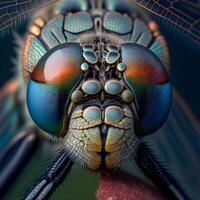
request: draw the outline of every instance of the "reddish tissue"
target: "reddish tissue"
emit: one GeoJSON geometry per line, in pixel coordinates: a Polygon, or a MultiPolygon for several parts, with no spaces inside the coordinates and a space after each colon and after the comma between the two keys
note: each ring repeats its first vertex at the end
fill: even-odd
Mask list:
{"type": "Polygon", "coordinates": [[[118,176],[120,175],[114,175],[102,174],[100,178],[100,184],[96,195],[97,199],[98,200],[166,200],[157,189],[153,186],[133,176],[125,174],[118,176]]]}

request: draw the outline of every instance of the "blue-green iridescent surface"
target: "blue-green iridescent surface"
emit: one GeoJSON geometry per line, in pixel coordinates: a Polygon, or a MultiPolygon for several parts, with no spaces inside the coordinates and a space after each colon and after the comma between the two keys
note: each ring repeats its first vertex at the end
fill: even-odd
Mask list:
{"type": "MultiPolygon", "coordinates": [[[[199,155],[200,150],[199,147],[199,120],[194,120],[192,113],[188,112],[188,107],[184,104],[182,99],[175,96],[172,111],[165,125],[159,130],[157,134],[151,135],[146,140],[151,144],[152,149],[156,151],[162,161],[166,163],[174,173],[181,184],[186,188],[193,199],[198,200],[199,198],[199,190],[200,180],[198,176],[200,160],[199,155]]],[[[168,43],[171,54],[171,64],[170,77],[173,85],[183,96],[192,107],[196,115],[200,117],[199,96],[198,90],[199,88],[199,51],[195,53],[193,50],[193,43],[189,42],[183,35],[178,33],[171,28],[168,23],[163,23],[159,21],[162,27],[162,31],[165,35],[168,43]]],[[[77,199],[96,199],[94,194],[97,186],[97,179],[93,180],[89,179],[90,176],[84,172],[81,174],[74,171],[73,175],[70,178],[70,188],[69,185],[69,180],[66,181],[66,185],[53,196],[53,199],[65,199],[66,197],[77,199]],[[83,185],[87,183],[88,187],[84,188],[83,185]]],[[[1,101],[1,113],[2,117],[1,122],[1,145],[4,140],[2,138],[11,137],[20,129],[22,124],[18,122],[21,115],[22,109],[20,106],[15,104],[16,95],[11,95],[6,97],[4,101],[1,101]]],[[[38,154],[34,157],[25,170],[12,189],[8,194],[7,199],[21,199],[20,196],[22,190],[33,178],[37,169],[39,174],[40,165],[38,161],[38,157],[41,157],[41,150],[38,150],[38,154]],[[34,166],[37,162],[38,166],[34,166]]],[[[6,48],[0,53],[2,74],[0,81],[2,85],[7,79],[13,75],[11,68],[12,64],[10,61],[10,57],[14,56],[12,38],[8,36],[0,42],[6,48]]],[[[79,5],[75,8],[79,10],[83,9],[86,10],[88,5],[87,1],[75,0],[76,1],[67,0],[63,0],[62,9],[65,4],[65,10],[71,11],[75,4],[79,5]],[[82,7],[80,2],[85,2],[82,7]]],[[[109,5],[109,10],[115,10],[124,8],[126,4],[121,4],[122,1],[116,0],[107,0],[105,4],[109,5]]],[[[130,5],[123,9],[132,14],[132,9],[130,5]]],[[[40,158],[42,163],[48,155],[49,155],[49,150],[43,158],[40,158]]],[[[189,3],[195,2],[195,0],[189,1],[189,3]]]]}
{"type": "Polygon", "coordinates": [[[127,68],[125,72],[125,78],[136,97],[138,107],[140,128],[143,134],[149,134],[154,132],[161,127],[166,120],[171,109],[172,101],[172,94],[171,87],[167,73],[163,65],[157,57],[152,52],[145,48],[139,45],[135,44],[127,44],[129,43],[123,45],[122,50],[122,61],[126,64],[127,68]]]}
{"type": "Polygon", "coordinates": [[[76,86],[80,79],[81,75],[80,67],[82,60],[81,56],[82,52],[80,45],[73,43],[69,43],[57,48],[52,50],[52,52],[45,55],[41,62],[38,63],[33,72],[30,80],[28,84],[27,95],[27,103],[30,114],[35,123],[43,130],[54,135],[58,134],[62,127],[62,123],[64,115],[65,107],[66,106],[73,88],[76,86]]]}

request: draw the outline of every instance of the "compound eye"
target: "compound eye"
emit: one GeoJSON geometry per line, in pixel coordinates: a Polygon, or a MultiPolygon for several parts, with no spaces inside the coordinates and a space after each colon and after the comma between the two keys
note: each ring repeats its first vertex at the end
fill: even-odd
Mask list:
{"type": "Polygon", "coordinates": [[[161,127],[167,118],[169,112],[171,108],[172,99],[171,84],[170,86],[168,75],[163,65],[157,56],[152,52],[146,48],[142,46],[135,44],[124,44],[122,47],[122,61],[126,66],[126,70],[124,74],[125,79],[132,90],[135,94],[137,102],[139,114],[141,134],[146,135],[152,133],[161,127]]]}
{"type": "Polygon", "coordinates": [[[81,57],[81,50],[79,45],[77,44],[71,43],[73,44],[68,44],[68,45],[56,50],[55,49],[53,53],[47,55],[38,63],[33,72],[30,79],[36,82],[43,83],[50,85],[55,85],[60,86],[68,84],[74,80],[75,79],[79,78],[81,73],[80,67],[81,57]]]}
{"type": "Polygon", "coordinates": [[[53,49],[42,58],[36,66],[33,71],[28,85],[27,96],[27,102],[29,111],[32,118],[35,123],[43,130],[49,133],[54,134],[58,134],[61,129],[63,119],[64,115],[64,110],[66,105],[68,101],[68,98],[71,93],[73,88],[77,85],[80,80],[81,76],[81,71],[80,67],[82,62],[82,50],[79,44],[73,43],[68,43],[53,49]]]}

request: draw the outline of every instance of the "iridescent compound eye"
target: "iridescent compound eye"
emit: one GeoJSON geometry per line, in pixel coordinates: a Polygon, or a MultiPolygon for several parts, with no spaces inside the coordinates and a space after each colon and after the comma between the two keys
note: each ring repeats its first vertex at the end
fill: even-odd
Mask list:
{"type": "Polygon", "coordinates": [[[138,106],[141,133],[145,135],[153,132],[160,128],[163,124],[167,118],[169,112],[171,108],[172,101],[172,97],[171,86],[169,82],[168,75],[160,60],[156,56],[153,52],[142,46],[135,44],[124,44],[122,47],[122,61],[126,66],[127,68],[124,75],[125,79],[132,90],[135,94],[138,106]]]}
{"type": "Polygon", "coordinates": [[[82,50],[79,44],[73,43],[68,43],[56,48],[52,50],[43,57],[36,66],[33,71],[28,85],[27,96],[27,102],[29,111],[32,118],[37,125],[43,130],[49,133],[54,134],[58,134],[62,127],[62,122],[64,114],[64,109],[68,101],[68,98],[73,89],[78,83],[81,77],[81,71],[80,67],[82,62],[82,50]]]}

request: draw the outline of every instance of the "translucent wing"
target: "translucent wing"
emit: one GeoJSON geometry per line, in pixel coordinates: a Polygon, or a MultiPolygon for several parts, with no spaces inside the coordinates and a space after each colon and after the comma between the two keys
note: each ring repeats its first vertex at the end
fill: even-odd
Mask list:
{"type": "Polygon", "coordinates": [[[200,125],[199,121],[195,118],[190,109],[184,101],[178,94],[177,92],[174,92],[174,102],[171,114],[170,114],[169,118],[163,127],[159,130],[157,134],[154,134],[147,139],[152,146],[154,150],[163,163],[167,163],[167,165],[180,184],[182,186],[192,199],[198,199],[200,192],[199,190],[200,186],[200,179],[198,175],[199,174],[200,158],[199,154],[200,150],[200,125]]]}
{"type": "Polygon", "coordinates": [[[59,0],[6,0],[0,2],[0,33],[2,34],[6,31],[7,31],[14,26],[18,24],[29,14],[41,8],[51,5],[59,0]]]}
{"type": "MultiPolygon", "coordinates": [[[[171,23],[175,25],[185,31],[189,35],[198,43],[200,43],[200,0],[129,0],[130,3],[136,4],[140,6],[171,23]]],[[[3,33],[22,21],[24,17],[38,9],[51,5],[59,1],[60,0],[9,0],[0,2],[0,33],[3,33]]]]}
{"type": "Polygon", "coordinates": [[[192,37],[195,42],[200,43],[200,1],[198,0],[128,0],[131,2],[140,6],[154,14],[173,24],[183,30],[192,37]]]}

